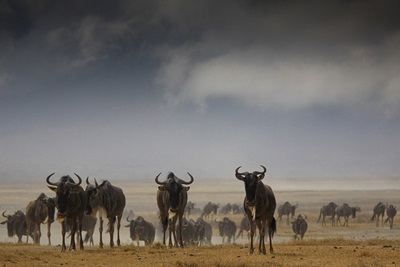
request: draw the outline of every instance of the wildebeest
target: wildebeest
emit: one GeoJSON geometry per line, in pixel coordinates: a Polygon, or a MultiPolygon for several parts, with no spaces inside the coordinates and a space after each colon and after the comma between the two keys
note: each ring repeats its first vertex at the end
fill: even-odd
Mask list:
{"type": "Polygon", "coordinates": [[[298,237],[296,236],[299,235],[302,240],[306,231],[307,231],[308,225],[306,221],[307,217],[302,217],[300,213],[297,218],[294,222],[291,222],[292,226],[292,229],[295,234],[294,237],[295,241],[298,237]]]}
{"type": "Polygon", "coordinates": [[[220,209],[220,214],[227,214],[232,213],[232,205],[229,203],[228,203],[220,209]]]}
{"type": "Polygon", "coordinates": [[[71,227],[70,242],[69,250],[76,251],[75,234],[78,229],[80,248],[82,251],[84,248],[82,237],[82,225],[83,217],[87,201],[86,195],[83,189],[80,185],[82,181],[79,175],[75,174],[78,179],[78,183],[76,183],[69,175],[61,177],[58,182],[51,182],[50,177],[55,173],[51,173],[46,179],[49,188],[56,193],[57,220],[62,224],[62,246],[61,251],[66,251],[65,238],[66,228],[63,222],[65,219],[71,227]]]}
{"type": "Polygon", "coordinates": [[[340,224],[342,227],[342,224],[340,220],[340,217],[344,217],[344,221],[343,226],[348,226],[348,220],[351,215],[353,219],[354,218],[356,217],[356,212],[360,212],[362,210],[358,207],[351,207],[346,203],[345,203],[342,205],[337,207],[335,212],[336,214],[337,220],[337,224],[340,224]]]}
{"type": "MultiPolygon", "coordinates": [[[[184,217],[183,216],[182,223],[182,237],[183,243],[185,246],[188,245],[194,245],[195,241],[196,229],[195,225],[195,221],[192,219],[188,220],[184,217]]],[[[180,233],[177,228],[176,230],[176,234],[178,239],[180,239],[180,233]]]]}
{"type": "MultiPolygon", "coordinates": [[[[83,243],[88,243],[93,246],[94,244],[93,236],[95,227],[97,222],[97,218],[93,216],[89,215],[88,215],[84,213],[82,223],[82,231],[85,231],[86,233],[83,241],[85,242],[83,243]]],[[[67,222],[67,221],[62,222],[66,224],[66,232],[70,232],[70,227],[67,222]]],[[[80,242],[79,237],[77,234],[77,242],[80,242]]]]}
{"type": "Polygon", "coordinates": [[[135,219],[130,220],[127,216],[126,220],[130,223],[124,227],[129,227],[130,231],[130,238],[134,241],[136,240],[138,247],[139,245],[139,241],[144,241],[145,245],[148,245],[153,244],[155,236],[155,228],[153,224],[145,220],[142,216],[139,216],[135,219]]]}
{"type": "Polygon", "coordinates": [[[213,213],[215,216],[217,213],[218,207],[219,209],[219,204],[209,202],[204,206],[203,211],[201,215],[201,218],[206,219],[210,219],[210,216],[212,221],[213,217],[213,213]]]}
{"type": "Polygon", "coordinates": [[[386,212],[387,217],[385,221],[386,224],[389,220],[390,229],[393,229],[393,222],[394,216],[395,216],[397,212],[396,207],[391,204],[387,207],[386,212]]]}
{"type": "Polygon", "coordinates": [[[198,246],[202,246],[203,244],[207,245],[211,245],[212,231],[212,226],[201,218],[198,218],[196,222],[195,223],[195,242],[198,246]]]}
{"type": "Polygon", "coordinates": [[[185,213],[188,217],[189,216],[194,208],[195,204],[196,203],[194,203],[190,201],[189,201],[186,206],[185,213]]]}
{"type": "Polygon", "coordinates": [[[249,221],[250,227],[250,254],[253,254],[254,250],[253,242],[255,230],[253,226],[253,221],[255,221],[260,233],[259,252],[265,254],[266,254],[265,243],[265,236],[266,226],[268,229],[270,247],[270,252],[273,253],[272,238],[276,230],[276,221],[274,217],[274,213],[276,208],[276,202],[274,194],[270,186],[263,184],[262,179],[265,177],[266,169],[262,164],[263,172],[255,171],[251,173],[247,172],[239,173],[240,166],[235,171],[236,178],[244,182],[246,195],[244,199],[243,207],[249,221]]]}
{"type": "Polygon", "coordinates": [[[373,212],[373,216],[371,218],[371,222],[376,221],[376,225],[378,228],[379,224],[379,217],[381,217],[382,222],[382,226],[383,226],[383,221],[385,210],[385,205],[381,202],[380,202],[374,207],[373,212]]]}
{"type": "Polygon", "coordinates": [[[224,217],[222,221],[217,221],[218,226],[219,230],[219,233],[222,238],[222,243],[227,243],[230,244],[232,239],[233,243],[235,243],[235,235],[237,228],[237,227],[234,221],[230,220],[228,217],[224,217]],[[225,241],[226,238],[226,242],[225,241]]]}
{"type": "MultiPolygon", "coordinates": [[[[246,232],[247,234],[248,240],[250,237],[250,226],[249,221],[247,217],[247,215],[246,215],[242,218],[239,230],[236,236],[236,240],[240,235],[243,239],[243,232],[246,232]]],[[[256,228],[256,225],[254,221],[253,223],[253,227],[256,228]]]]}
{"type": "Polygon", "coordinates": [[[110,247],[114,247],[114,225],[117,220],[117,245],[120,246],[121,245],[120,238],[120,232],[121,220],[126,203],[126,199],[122,189],[118,187],[114,186],[107,180],[105,180],[99,185],[95,179],[95,184],[90,184],[88,178],[86,180],[87,186],[85,190],[88,199],[88,203],[86,209],[86,214],[90,214],[95,217],[99,211],[100,223],[99,229],[100,237],[99,245],[102,249],[103,245],[102,235],[103,227],[103,217],[108,219],[108,229],[110,236],[110,247]]]}
{"type": "Polygon", "coordinates": [[[27,234],[26,216],[22,211],[18,210],[12,215],[5,215],[6,211],[2,212],[2,216],[7,219],[1,223],[2,225],[7,224],[7,232],[9,237],[13,237],[15,234],[18,238],[18,243],[22,243],[22,236],[28,234],[33,238],[33,227],[30,228],[30,232],[29,230],[27,234]]]}
{"type": "Polygon", "coordinates": [[[289,201],[288,203],[286,200],[286,202],[278,207],[278,214],[280,225],[282,222],[282,216],[285,215],[287,216],[287,225],[289,225],[289,216],[290,214],[291,218],[294,218],[295,214],[295,211],[298,206],[297,202],[295,205],[291,205],[289,201]]]}
{"type": "MultiPolygon", "coordinates": [[[[47,229],[48,245],[51,245],[51,225],[54,221],[55,207],[55,202],[54,198],[49,198],[43,193],[41,193],[36,200],[30,201],[26,207],[26,218],[27,230],[31,227],[34,229],[33,240],[35,244],[40,244],[41,232],[41,223],[47,223],[47,229]]],[[[29,234],[27,232],[27,238],[26,242],[28,242],[28,238],[29,234]]]]}
{"type": "Polygon", "coordinates": [[[165,246],[165,234],[168,225],[169,233],[169,246],[172,247],[172,237],[173,237],[175,246],[183,246],[182,233],[182,221],[183,215],[187,202],[188,197],[187,192],[190,188],[189,186],[186,187],[182,185],[188,185],[192,184],[194,180],[193,176],[189,172],[188,174],[191,180],[188,182],[182,180],[177,177],[171,171],[168,175],[166,180],[162,182],[158,180],[161,173],[156,176],[155,181],[158,185],[157,198],[157,204],[160,212],[159,216],[163,227],[163,243],[165,246]],[[178,219],[178,230],[180,234],[180,241],[178,245],[175,232],[175,226],[178,219]]]}
{"type": "Polygon", "coordinates": [[[333,227],[335,224],[334,220],[336,213],[337,204],[333,203],[335,202],[331,202],[327,205],[323,206],[320,210],[320,214],[317,222],[319,222],[321,219],[322,216],[322,226],[326,226],[325,217],[327,216],[331,216],[332,224],[333,227]]]}

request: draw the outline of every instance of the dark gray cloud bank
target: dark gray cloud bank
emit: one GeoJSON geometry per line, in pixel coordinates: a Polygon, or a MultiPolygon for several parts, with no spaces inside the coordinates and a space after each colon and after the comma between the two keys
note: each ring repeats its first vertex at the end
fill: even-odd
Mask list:
{"type": "Polygon", "coordinates": [[[232,178],[235,167],[242,165],[244,169],[251,170],[265,164],[271,177],[400,177],[400,20],[400,5],[398,1],[27,1],[4,0],[0,2],[0,175],[2,179],[42,178],[52,172],[63,174],[77,172],[83,175],[109,179],[153,178],[159,172],[173,171],[183,176],[188,171],[200,178],[232,178]]]}

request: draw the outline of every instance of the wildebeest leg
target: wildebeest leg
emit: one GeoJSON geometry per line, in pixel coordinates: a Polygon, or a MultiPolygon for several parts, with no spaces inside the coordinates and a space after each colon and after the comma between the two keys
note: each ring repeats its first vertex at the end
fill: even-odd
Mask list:
{"type": "Polygon", "coordinates": [[[103,219],[104,218],[100,217],[99,233],[100,234],[99,247],[102,248],[103,248],[102,231],[103,233],[103,219]]]}
{"type": "Polygon", "coordinates": [[[121,222],[122,214],[120,215],[118,215],[117,218],[118,219],[117,224],[117,245],[120,246],[121,246],[120,237],[120,230],[121,222]]]}
{"type": "Polygon", "coordinates": [[[61,223],[62,227],[62,245],[61,252],[64,252],[66,249],[65,239],[66,227],[66,222],[63,222],[61,223]]]}
{"type": "Polygon", "coordinates": [[[30,224],[30,223],[27,219],[26,223],[27,225],[26,230],[26,234],[27,238],[26,239],[26,243],[28,243],[29,236],[30,224]]]}
{"type": "Polygon", "coordinates": [[[69,222],[71,228],[70,230],[71,232],[70,237],[71,239],[69,249],[69,251],[76,251],[75,235],[77,227],[77,223],[75,218],[75,220],[71,218],[70,217],[69,222]]]}
{"type": "Polygon", "coordinates": [[[274,221],[273,223],[274,218],[272,218],[272,221],[269,221],[268,219],[268,231],[269,241],[270,249],[270,253],[273,253],[272,239],[273,235],[273,230],[274,232],[273,227],[274,229],[273,225],[274,221]]]}
{"type": "Polygon", "coordinates": [[[113,216],[108,218],[109,222],[109,226],[110,240],[110,247],[114,247],[113,235],[114,233],[114,224],[115,216],[113,216]]]}
{"type": "Polygon", "coordinates": [[[78,218],[78,231],[79,231],[77,235],[79,235],[79,238],[80,250],[84,250],[84,248],[82,234],[83,217],[83,212],[78,218]]]}
{"type": "Polygon", "coordinates": [[[51,224],[49,221],[47,224],[47,233],[48,241],[48,245],[51,246],[51,230],[50,232],[51,228],[51,224]]]}
{"type": "Polygon", "coordinates": [[[265,233],[265,228],[264,230],[265,224],[265,220],[260,221],[258,220],[257,219],[256,223],[259,230],[260,237],[259,244],[259,251],[260,255],[261,253],[265,255],[266,254],[264,241],[265,233]]]}
{"type": "Polygon", "coordinates": [[[253,222],[251,217],[249,217],[250,231],[250,249],[249,254],[253,254],[254,250],[253,244],[254,236],[255,231],[253,222]]]}
{"type": "Polygon", "coordinates": [[[36,244],[40,244],[41,232],[41,227],[40,222],[39,222],[36,227],[36,235],[37,233],[36,240],[36,244]]]}

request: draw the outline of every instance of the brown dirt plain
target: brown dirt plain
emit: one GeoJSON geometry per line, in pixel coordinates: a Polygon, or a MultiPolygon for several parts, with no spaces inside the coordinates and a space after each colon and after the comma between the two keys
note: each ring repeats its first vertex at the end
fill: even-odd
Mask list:
{"type": "MultiPolygon", "coordinates": [[[[267,255],[249,255],[248,241],[246,237],[237,239],[233,245],[221,244],[221,239],[218,235],[216,223],[212,221],[213,231],[213,246],[205,247],[166,248],[159,243],[156,235],[156,243],[146,247],[141,243],[138,247],[130,240],[128,228],[121,227],[122,247],[100,249],[97,245],[98,233],[96,226],[95,246],[85,246],[84,250],[60,252],[61,233],[59,223],[55,222],[52,227],[52,246],[47,246],[47,239],[44,225],[42,225],[42,246],[32,245],[32,239],[27,243],[17,244],[16,237],[8,238],[4,224],[0,226],[0,266],[204,266],[400,266],[400,231],[399,216],[395,217],[393,230],[387,225],[376,227],[370,220],[374,205],[380,201],[400,207],[400,190],[396,188],[387,190],[383,189],[341,190],[293,190],[287,187],[273,186],[278,205],[288,201],[299,204],[296,214],[307,215],[309,228],[303,240],[294,241],[291,229],[284,221],[281,225],[278,220],[277,233],[273,239],[274,253],[270,254],[267,247],[267,255]],[[349,227],[330,226],[322,227],[317,221],[320,207],[331,201],[341,204],[346,202],[353,206],[357,205],[362,209],[356,218],[349,220],[349,227]]],[[[219,203],[221,207],[228,203],[242,203],[244,192],[243,184],[234,179],[230,181],[195,181],[189,192],[189,200],[196,203],[196,208],[201,209],[209,201],[219,203]]],[[[157,212],[155,198],[156,186],[152,180],[136,182],[114,182],[114,184],[123,188],[127,199],[126,211],[131,210],[157,225],[157,212]]],[[[24,210],[27,203],[35,198],[42,192],[53,197],[53,192],[46,188],[45,182],[5,182],[0,189],[0,211],[10,213],[16,210],[24,210]]],[[[230,217],[239,225],[242,215],[219,215],[214,218],[219,220],[226,216],[230,217]]],[[[104,238],[105,244],[109,244],[107,233],[104,238]]],[[[200,214],[193,214],[190,218],[197,219],[200,214]]]]}

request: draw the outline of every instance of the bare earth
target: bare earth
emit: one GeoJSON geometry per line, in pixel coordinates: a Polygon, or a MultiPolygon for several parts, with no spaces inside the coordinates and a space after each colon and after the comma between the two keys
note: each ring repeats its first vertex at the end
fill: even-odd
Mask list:
{"type": "MultiPolygon", "coordinates": [[[[44,226],[42,226],[42,246],[33,245],[31,240],[26,244],[17,244],[16,237],[8,238],[5,225],[0,225],[0,266],[169,266],[400,266],[400,216],[395,217],[393,230],[387,225],[376,227],[370,220],[374,205],[380,201],[400,207],[400,191],[397,187],[393,189],[333,190],[294,190],[273,186],[278,205],[286,201],[299,204],[296,214],[307,215],[309,228],[303,240],[293,241],[293,234],[286,222],[279,223],[277,212],[275,217],[278,221],[278,231],[273,240],[274,248],[273,255],[267,250],[267,255],[249,254],[247,237],[237,239],[233,245],[222,244],[214,221],[210,221],[213,227],[213,246],[207,247],[166,248],[158,242],[150,246],[135,246],[129,237],[128,228],[121,227],[122,246],[110,249],[107,245],[103,250],[97,246],[98,238],[97,227],[95,237],[95,247],[86,246],[84,251],[60,252],[61,233],[59,223],[55,222],[52,227],[52,246],[48,246],[44,226]],[[349,227],[331,226],[322,227],[317,221],[320,207],[332,201],[342,205],[345,201],[352,206],[358,205],[362,210],[356,218],[349,220],[349,227]]],[[[219,203],[222,208],[227,202],[241,204],[244,196],[243,185],[235,179],[231,182],[196,181],[189,190],[189,200],[196,203],[195,207],[202,209],[208,201],[219,203]]],[[[123,182],[114,184],[123,188],[127,198],[126,210],[131,210],[157,225],[157,214],[155,198],[156,186],[152,180],[148,182],[123,182]]],[[[5,183],[0,190],[0,200],[1,212],[11,213],[19,209],[25,211],[26,204],[43,192],[52,197],[52,192],[46,188],[44,182],[25,183],[5,183]]],[[[239,225],[242,215],[219,215],[212,218],[219,220],[226,216],[230,217],[239,225]]],[[[189,217],[197,220],[200,214],[194,214],[189,217]]],[[[104,240],[106,245],[109,239],[106,233],[104,240]]],[[[128,224],[124,220],[123,225],[128,224]]]]}

